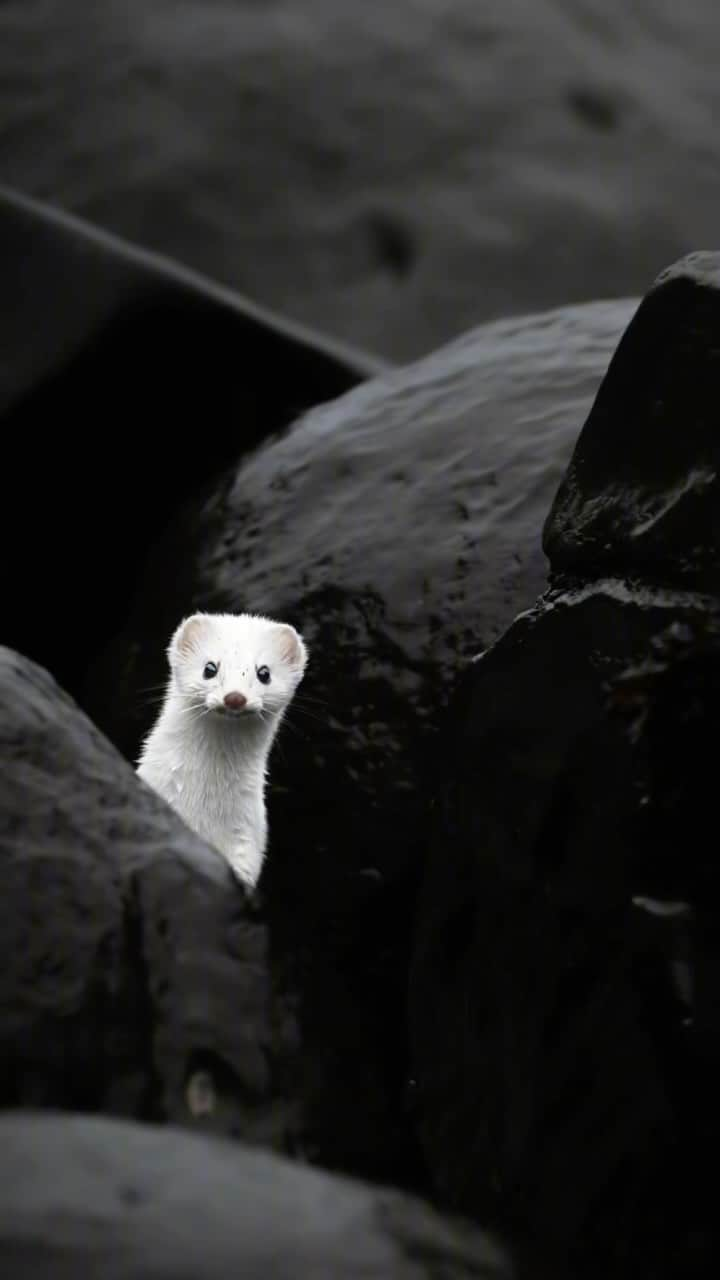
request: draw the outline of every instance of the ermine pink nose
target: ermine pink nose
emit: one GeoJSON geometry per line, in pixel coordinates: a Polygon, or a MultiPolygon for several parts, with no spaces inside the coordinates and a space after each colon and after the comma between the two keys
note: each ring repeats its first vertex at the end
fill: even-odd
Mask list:
{"type": "Polygon", "coordinates": [[[229,709],[236,710],[241,710],[247,705],[247,700],[245,696],[238,692],[232,692],[225,695],[224,699],[224,703],[229,709]]]}

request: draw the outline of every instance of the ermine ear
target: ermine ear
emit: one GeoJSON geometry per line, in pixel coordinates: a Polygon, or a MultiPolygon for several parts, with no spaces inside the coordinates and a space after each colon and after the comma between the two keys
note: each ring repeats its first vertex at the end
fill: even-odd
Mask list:
{"type": "Polygon", "coordinates": [[[296,630],[288,624],[277,624],[275,628],[274,639],[275,648],[281,661],[293,669],[303,671],[307,660],[307,652],[303,640],[296,630]]]}
{"type": "Polygon", "coordinates": [[[176,630],[170,642],[168,649],[168,655],[171,666],[178,661],[188,657],[198,650],[200,642],[208,627],[208,619],[206,614],[195,614],[184,620],[176,630]]]}

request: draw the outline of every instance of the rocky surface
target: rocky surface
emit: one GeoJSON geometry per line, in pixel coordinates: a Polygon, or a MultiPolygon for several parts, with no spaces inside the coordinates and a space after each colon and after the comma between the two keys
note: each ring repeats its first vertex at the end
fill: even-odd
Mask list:
{"type": "Polygon", "coordinates": [[[261,447],[179,515],[153,553],[125,630],[98,663],[80,697],[99,726],[132,758],[154,712],[142,692],[164,680],[166,641],[182,613],[198,608],[261,611],[294,622],[310,644],[310,666],[274,753],[269,799],[270,853],[261,884],[276,951],[284,958],[288,997],[299,1006],[310,1090],[320,1114],[312,1126],[325,1160],[354,1170],[403,1180],[416,1176],[416,1156],[405,1149],[405,987],[413,892],[425,835],[428,754],[456,675],[469,656],[491,643],[544,585],[546,569],[538,534],[577,432],[632,305],[612,303],[491,325],[411,368],[382,375],[332,404],[306,414],[286,435],[261,447]],[[378,1171],[378,1132],[394,1136],[378,1171]],[[343,1124],[332,1118],[327,1097],[340,1107],[343,1124]],[[357,1116],[350,1138],[347,1117],[357,1116]]]}
{"type": "MultiPolygon", "coordinates": [[[[689,901],[693,900],[695,919],[707,912],[709,922],[714,915],[717,890],[717,866],[710,837],[715,799],[712,744],[720,714],[720,631],[716,612],[708,611],[689,625],[676,622],[655,635],[644,659],[626,669],[613,684],[609,706],[624,728],[633,748],[633,784],[638,800],[635,831],[641,868],[643,897],[649,902],[669,903],[668,912],[657,911],[658,918],[667,918],[671,930],[675,917],[687,914],[689,901]],[[692,857],[678,858],[677,849],[692,849],[692,857]]],[[[711,1108],[706,1108],[705,1125],[709,1125],[711,1108]]],[[[715,1037],[715,1054],[720,1047],[720,1041],[715,1037]]],[[[706,1015],[712,1007],[704,1000],[706,1015]]],[[[695,983],[694,997],[700,994],[695,983]]]]}
{"type": "Polygon", "coordinates": [[[136,779],[133,771],[44,671],[4,648],[0,652],[0,732],[3,766],[0,776],[1,847],[3,870],[0,984],[0,1105],[96,1111],[212,1128],[280,1145],[289,1144],[291,1100],[282,1097],[282,1062],[292,1043],[292,1018],[283,1020],[272,999],[266,960],[267,937],[221,857],[198,841],[170,810],[136,779]]]}
{"type": "Polygon", "coordinates": [[[687,0],[681,5],[604,0],[519,0],[489,7],[472,0],[375,0],[340,6],[333,0],[185,0],[97,5],[48,0],[5,0],[0,9],[0,167],[4,180],[192,265],[287,314],[399,360],[417,356],[483,320],[594,298],[643,292],[664,262],[716,241],[720,178],[716,162],[720,45],[716,0],[687,0]]]}
{"type": "Polygon", "coordinates": [[[547,520],[544,544],[555,573],[640,575],[659,582],[720,592],[720,440],[714,408],[720,382],[720,255],[697,252],[664,271],[643,301],[618,348],[578,443],[547,520]]]}
{"type": "Polygon", "coordinates": [[[74,686],[97,646],[119,627],[147,549],[182,500],[311,405],[336,397],[378,369],[378,363],[305,332],[198,277],[0,188],[0,269],[4,302],[0,315],[0,413],[6,474],[12,477],[3,506],[3,541],[13,550],[3,558],[3,590],[7,616],[3,640],[51,668],[64,685],[74,686]],[[78,630],[70,644],[58,643],[58,628],[48,620],[71,616],[78,630]]]}
{"type": "Polygon", "coordinates": [[[83,1118],[16,1115],[0,1119],[0,1261],[5,1280],[62,1280],[79,1274],[110,1280],[154,1280],[159,1276],[182,1280],[223,1280],[235,1274],[255,1280],[271,1275],[279,1280],[360,1277],[381,1280],[470,1280],[510,1280],[511,1266],[497,1246],[477,1230],[442,1217],[428,1206],[398,1193],[332,1177],[235,1144],[115,1121],[83,1118]]]}
{"type": "Polygon", "coordinates": [[[719,389],[717,258],[690,259],[664,274],[633,320],[603,383],[545,528],[553,573],[553,588],[469,669],[443,729],[435,823],[420,901],[411,987],[411,1064],[418,1129],[439,1196],[451,1205],[479,1215],[571,1275],[700,1275],[712,1267],[718,1246],[704,1170],[713,1158],[717,1119],[714,1082],[720,1049],[716,1010],[720,980],[715,923],[717,909],[715,865],[698,821],[699,795],[708,817],[707,772],[694,769],[714,722],[712,666],[671,667],[676,695],[655,698],[644,716],[651,766],[626,723],[639,695],[627,673],[646,663],[657,634],[705,633],[720,616],[714,422],[719,389]]]}
{"type": "Polygon", "coordinates": [[[542,522],[567,463],[576,435],[634,306],[630,301],[573,308],[485,326],[413,366],[383,373],[345,396],[302,417],[281,437],[268,441],[189,500],[147,554],[147,566],[122,635],[84,687],[75,686],[99,725],[132,757],[154,714],[140,695],[165,677],[165,644],[181,613],[196,607],[259,611],[291,618],[307,638],[313,655],[304,686],[325,712],[298,743],[286,734],[285,749],[298,803],[308,794],[307,810],[328,810],[328,794],[346,814],[348,802],[362,823],[371,823],[379,792],[411,805],[417,743],[432,730],[457,672],[470,656],[491,644],[546,583],[547,564],[539,542],[542,522]],[[324,799],[318,807],[315,788],[321,775],[324,799]]]}
{"type": "MultiPolygon", "coordinates": [[[[708,1274],[718,1251],[706,1173],[720,1127],[714,1093],[720,1056],[715,862],[703,827],[711,818],[712,777],[702,739],[716,728],[718,593],[717,447],[713,429],[719,389],[717,257],[698,254],[666,272],[630,322],[567,467],[573,442],[633,304],[598,304],[488,325],[419,364],[360,383],[371,365],[313,343],[93,234],[10,198],[4,213],[18,252],[7,273],[22,304],[24,271],[37,282],[44,261],[75,264],[57,316],[35,327],[37,286],[7,348],[4,413],[14,491],[7,569],[10,638],[47,663],[130,758],[151,718],[169,633],[192,607],[263,610],[295,622],[311,645],[311,669],[272,765],[270,858],[258,898],[247,900],[220,859],[187,832],[44,671],[7,649],[0,652],[2,842],[0,1104],[91,1111],[204,1128],[275,1147],[329,1167],[420,1188],[511,1238],[527,1275],[675,1277],[708,1274]],[[223,391],[217,361],[240,333],[254,381],[243,413],[229,359],[223,391]],[[185,429],[211,378],[219,398],[201,432],[200,462],[185,429]],[[546,593],[540,526],[555,494],[543,537],[553,578],[546,593]],[[134,413],[142,369],[152,377],[142,413],[134,413]],[[58,484],[72,442],[79,471],[58,484]],[[163,466],[182,424],[175,472],[163,466]],[[240,416],[248,428],[242,439],[221,425],[240,416]],[[190,358],[209,332],[208,364],[190,358]]],[[[66,1129],[36,1120],[12,1141],[29,1178],[16,1193],[73,1215],[102,1148],[107,1212],[118,1208],[119,1164],[156,1161],[140,1130],[66,1129]],[[39,1151],[77,1154],[78,1181],[39,1183],[39,1151]]],[[[411,1239],[408,1264],[455,1274],[441,1247],[411,1239]]],[[[265,1182],[274,1225],[296,1190],[273,1173],[265,1182]]],[[[153,1258],[167,1221],[160,1209],[137,1246],[153,1258]]],[[[42,1266],[26,1235],[11,1263],[42,1266]]],[[[132,1176],[121,1212],[144,1199],[132,1176]]],[[[392,1238],[377,1265],[400,1267],[392,1238]]],[[[461,1274],[484,1274],[473,1254],[461,1274]]],[[[72,1240],[88,1248],[87,1219],[72,1240]]],[[[190,1139],[153,1133],[150,1144],[190,1139]]]]}
{"type": "Polygon", "coordinates": [[[405,1061],[404,992],[409,904],[385,894],[378,912],[375,880],[347,870],[313,904],[304,869],[309,837],[298,831],[290,891],[273,914],[243,894],[221,857],[204,846],[151,791],[45,672],[10,650],[0,651],[0,848],[4,871],[0,926],[0,1107],[42,1107],[107,1113],[214,1130],[344,1170],[420,1187],[425,1179],[402,1103],[405,1061]],[[394,908],[399,922],[396,945],[390,936],[394,908]],[[386,936],[362,934],[383,921],[386,936]]]}
{"type": "MultiPolygon", "coordinates": [[[[296,392],[306,398],[326,395],[330,377],[355,382],[369,369],[311,349],[307,384],[271,379],[258,356],[253,392],[258,404],[243,439],[225,426],[233,406],[216,415],[221,443],[216,451],[203,425],[200,456],[189,446],[184,415],[206,378],[233,395],[238,380],[230,363],[221,372],[217,344],[190,386],[175,386],[168,363],[187,352],[168,341],[167,363],[148,358],[150,409],[158,408],[154,433],[144,414],[129,417],[126,445],[105,482],[87,486],[93,456],[62,487],[55,483],[71,417],[50,438],[32,507],[17,486],[15,546],[19,549],[8,565],[11,632],[80,698],[103,730],[132,757],[157,705],[166,641],[180,614],[193,607],[259,608],[297,622],[312,646],[311,677],[276,752],[269,814],[273,830],[261,925],[255,917],[249,937],[262,952],[267,927],[267,964],[259,961],[259,993],[250,981],[248,999],[260,1008],[251,1058],[272,1043],[272,1063],[256,1071],[274,1076],[264,1104],[238,1130],[305,1152],[319,1162],[370,1176],[421,1186],[426,1178],[406,1120],[407,1045],[403,1012],[414,886],[424,822],[426,754],[455,674],[470,653],[488,644],[540,588],[546,571],[537,533],[585,412],[633,304],[602,304],[487,327],[409,370],[389,372],[276,436],[296,392]],[[163,445],[184,427],[177,472],[162,472],[163,445]],[[102,568],[89,591],[81,567],[101,550],[102,568]],[[118,643],[93,663],[103,638],[127,621],[118,643]],[[268,1012],[263,989],[267,974],[278,1001],[268,1012]],[[37,510],[53,538],[34,539],[37,510]],[[179,510],[163,540],[153,530],[179,510]],[[260,397],[263,376],[271,389],[267,406],[260,397]],[[43,582],[43,592],[27,593],[27,582],[43,582]],[[213,482],[218,465],[235,464],[213,482]]],[[[124,347],[111,321],[125,288],[181,305],[176,331],[183,336],[189,322],[185,301],[230,329],[240,322],[250,342],[281,342],[280,371],[287,338],[194,286],[87,231],[7,201],[7,224],[39,273],[44,253],[72,256],[79,266],[78,296],[108,310],[109,334],[89,308],[76,335],[82,358],[60,360],[62,377],[25,388],[9,405],[10,446],[24,459],[45,402],[74,408],[86,431],[97,392],[108,414],[127,410],[140,384],[122,387],[115,360],[141,356],[153,326],[130,326],[124,347]],[[87,333],[101,333],[115,382],[93,382],[103,365],[87,333]]],[[[233,1108],[236,1063],[216,1052],[233,1108]]],[[[19,316],[27,334],[40,296],[36,289],[19,316]]],[[[68,289],[69,322],[78,304],[68,289]]]]}

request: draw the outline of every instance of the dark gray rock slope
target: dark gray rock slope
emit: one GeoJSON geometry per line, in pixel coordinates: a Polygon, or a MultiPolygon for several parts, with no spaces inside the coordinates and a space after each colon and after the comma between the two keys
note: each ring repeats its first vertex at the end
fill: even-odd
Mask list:
{"type": "Polygon", "coordinates": [[[717,633],[720,552],[718,509],[720,280],[718,255],[695,255],[662,274],[623,337],[574,452],[544,529],[552,570],[552,587],[467,671],[443,729],[431,850],[419,906],[411,987],[411,1055],[418,1129],[438,1193],[446,1202],[496,1225],[572,1274],[684,1276],[712,1270],[719,1243],[704,1172],[713,1163],[719,1119],[714,1082],[720,1050],[717,890],[706,754],[717,731],[717,676],[710,649],[675,659],[662,679],[653,657],[658,636],[689,637],[717,633]]]}

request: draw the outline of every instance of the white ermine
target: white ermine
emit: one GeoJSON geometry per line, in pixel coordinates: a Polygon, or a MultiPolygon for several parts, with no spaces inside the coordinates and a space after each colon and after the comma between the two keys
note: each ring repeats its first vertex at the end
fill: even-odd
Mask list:
{"type": "Polygon", "coordinates": [[[302,639],[293,627],[260,616],[198,613],[181,622],[168,647],[170,676],[162,710],[143,747],[136,772],[178,812],[188,825],[224,855],[238,877],[249,886],[255,886],[261,870],[267,842],[265,788],[270,750],[282,718],[304,674],[308,654],[302,639]]]}

